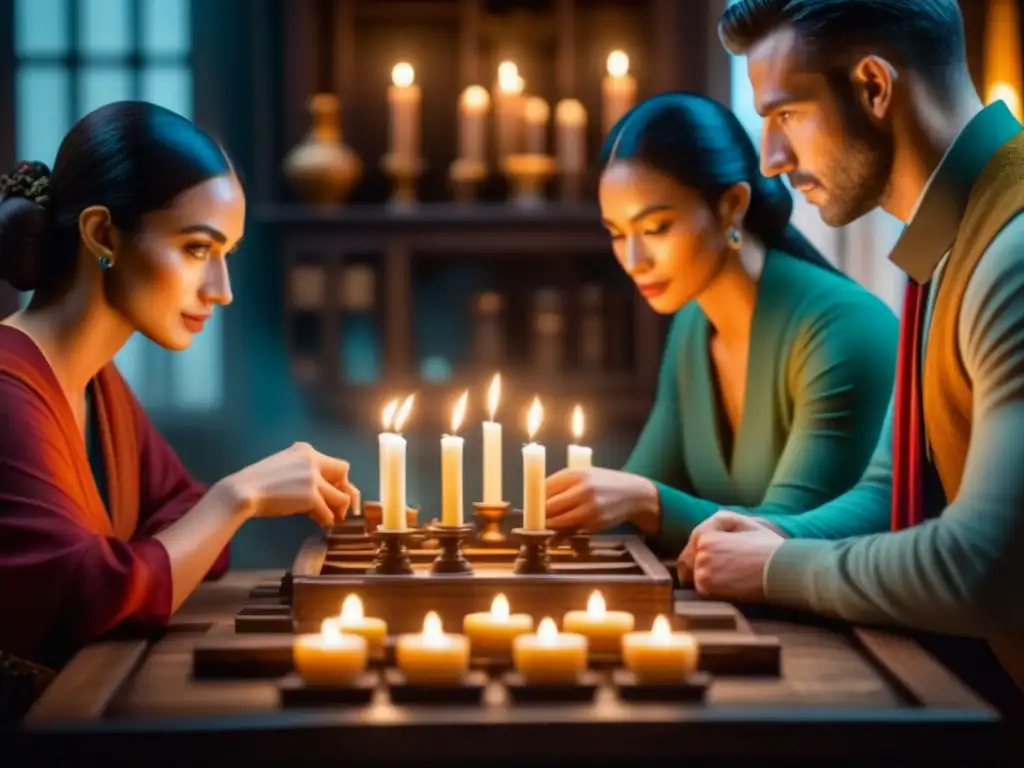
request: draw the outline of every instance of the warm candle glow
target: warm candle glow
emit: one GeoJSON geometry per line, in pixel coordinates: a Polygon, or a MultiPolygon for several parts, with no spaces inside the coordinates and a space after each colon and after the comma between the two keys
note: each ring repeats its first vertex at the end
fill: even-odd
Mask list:
{"type": "Polygon", "coordinates": [[[363,605],[360,599],[357,595],[349,594],[343,602],[340,617],[342,624],[358,622],[364,618],[364,610],[363,605]]]}
{"type": "Polygon", "coordinates": [[[409,395],[402,404],[401,408],[399,409],[394,421],[394,432],[400,432],[410,414],[414,399],[414,395],[409,395]]]}
{"type": "Polygon", "coordinates": [[[467,109],[475,111],[483,111],[489,106],[490,100],[490,96],[487,90],[481,86],[477,85],[470,85],[463,92],[461,98],[462,103],[467,109]]]}
{"type": "Polygon", "coordinates": [[[521,93],[524,87],[524,81],[519,75],[517,65],[510,61],[503,61],[498,68],[498,85],[500,90],[504,93],[514,95],[521,93]]]}
{"type": "Polygon", "coordinates": [[[587,121],[586,110],[581,101],[574,99],[563,99],[556,104],[555,115],[555,122],[560,125],[584,126],[587,121]]]}
{"type": "Polygon", "coordinates": [[[468,391],[465,391],[458,400],[453,410],[451,425],[451,434],[456,434],[460,429],[464,419],[467,407],[468,397],[468,391]]]}
{"type": "Polygon", "coordinates": [[[608,74],[612,77],[623,77],[628,74],[630,62],[627,54],[620,50],[615,50],[608,55],[606,65],[608,74]]]}
{"type": "Polygon", "coordinates": [[[403,88],[411,86],[415,80],[415,71],[411,64],[404,62],[399,62],[393,66],[391,77],[393,83],[396,87],[403,88]]]}
{"type": "Polygon", "coordinates": [[[539,398],[535,397],[528,413],[527,426],[528,435],[531,441],[541,426],[543,419],[543,411],[540,403],[539,398]]]}
{"type": "Polygon", "coordinates": [[[542,644],[552,644],[556,642],[559,634],[557,626],[553,619],[549,617],[545,617],[540,623],[537,630],[537,635],[538,641],[542,644]]]}
{"type": "Polygon", "coordinates": [[[524,106],[524,117],[527,123],[542,124],[546,124],[550,117],[550,107],[545,99],[540,97],[532,96],[527,99],[524,106]]]}
{"type": "Polygon", "coordinates": [[[658,615],[655,619],[652,626],[651,635],[652,639],[660,643],[666,643],[671,639],[672,631],[669,621],[664,615],[658,615]]]}
{"type": "Polygon", "coordinates": [[[336,618],[330,617],[323,620],[321,626],[320,635],[324,645],[340,645],[342,641],[342,630],[339,622],[336,618]]]}
{"type": "Polygon", "coordinates": [[[399,405],[398,399],[394,399],[385,406],[382,413],[382,427],[385,432],[391,431],[392,426],[394,422],[395,415],[399,405]]]}
{"type": "Polygon", "coordinates": [[[494,420],[500,398],[501,390],[501,381],[500,374],[495,374],[490,385],[488,393],[488,407],[490,421],[494,420]]]}
{"type": "Polygon", "coordinates": [[[444,644],[446,638],[443,629],[442,621],[436,612],[432,611],[426,614],[423,626],[422,635],[425,642],[434,645],[444,644]]]}
{"type": "Polygon", "coordinates": [[[504,594],[498,594],[492,602],[491,609],[491,614],[495,619],[507,621],[510,615],[510,605],[504,594]]]}
{"type": "Polygon", "coordinates": [[[1010,83],[1002,82],[996,82],[988,89],[987,96],[987,104],[991,104],[997,101],[1002,100],[1005,104],[1011,113],[1017,116],[1021,115],[1021,99],[1015,88],[1010,83]]]}
{"type": "Polygon", "coordinates": [[[572,431],[574,439],[577,441],[581,440],[584,430],[584,416],[581,406],[577,405],[573,408],[572,419],[572,431]]]}
{"type": "Polygon", "coordinates": [[[587,606],[587,612],[590,617],[594,619],[600,619],[605,617],[607,611],[605,599],[599,591],[594,591],[589,598],[587,606]]]}

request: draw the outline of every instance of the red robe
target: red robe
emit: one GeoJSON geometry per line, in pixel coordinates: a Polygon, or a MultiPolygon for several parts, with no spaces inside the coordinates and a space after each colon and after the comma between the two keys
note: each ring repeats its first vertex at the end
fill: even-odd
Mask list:
{"type": "MultiPolygon", "coordinates": [[[[166,626],[171,614],[172,582],[169,557],[163,545],[152,536],[183,516],[205,494],[206,488],[191,477],[146,414],[114,366],[108,365],[96,376],[94,393],[108,485],[109,515],[94,479],[82,434],[47,360],[29,337],[17,330],[0,324],[0,651],[58,667],[83,645],[116,628],[152,629],[166,626]]],[[[218,578],[229,568],[228,549],[223,550],[207,578],[218,578]]]]}

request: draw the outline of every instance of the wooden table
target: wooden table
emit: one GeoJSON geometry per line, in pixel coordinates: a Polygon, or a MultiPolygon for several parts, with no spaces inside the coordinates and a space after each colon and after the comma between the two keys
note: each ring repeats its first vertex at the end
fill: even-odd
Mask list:
{"type": "Polygon", "coordinates": [[[195,681],[191,676],[191,647],[206,632],[230,631],[232,618],[256,583],[280,577],[280,572],[231,572],[221,583],[203,585],[179,612],[169,632],[156,642],[120,641],[98,643],[83,650],[57,678],[14,736],[15,755],[38,766],[73,755],[76,761],[136,758],[150,762],[230,758],[266,761],[371,759],[448,761],[483,757],[624,760],[718,757],[860,758],[885,755],[981,759],[999,747],[1003,726],[998,716],[913,641],[894,634],[782,620],[753,619],[755,630],[782,638],[784,670],[779,678],[716,678],[704,705],[621,703],[610,690],[602,690],[593,704],[516,706],[504,702],[501,690],[489,691],[485,707],[400,707],[382,700],[360,710],[279,710],[274,680],[195,681]]]}

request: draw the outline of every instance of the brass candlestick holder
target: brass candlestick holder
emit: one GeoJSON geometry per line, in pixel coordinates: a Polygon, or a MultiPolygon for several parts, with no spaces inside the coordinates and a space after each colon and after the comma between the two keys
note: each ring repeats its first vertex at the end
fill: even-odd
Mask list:
{"type": "Polygon", "coordinates": [[[407,542],[410,536],[414,533],[416,529],[391,530],[378,528],[372,536],[378,545],[375,559],[368,573],[372,575],[411,575],[413,570],[408,551],[407,542]]]}
{"type": "Polygon", "coordinates": [[[553,157],[541,154],[515,154],[507,157],[504,162],[504,170],[510,181],[512,189],[512,203],[522,207],[534,208],[545,204],[545,186],[555,171],[556,165],[553,157]]]}
{"type": "Polygon", "coordinates": [[[416,206],[417,200],[416,183],[423,172],[424,164],[420,158],[410,158],[388,154],[382,160],[382,169],[393,179],[395,186],[388,204],[400,208],[416,206]]]}
{"type": "Polygon", "coordinates": [[[506,536],[502,528],[502,522],[510,507],[510,502],[505,501],[496,503],[474,502],[473,506],[476,517],[480,519],[482,524],[478,538],[481,542],[489,544],[498,544],[506,542],[506,536]]]}
{"type": "Polygon", "coordinates": [[[546,574],[550,572],[550,557],[548,551],[548,544],[556,532],[549,530],[530,530],[522,528],[515,528],[511,533],[520,543],[520,550],[513,566],[513,573],[517,575],[533,575],[546,574]]]}
{"type": "MultiPolygon", "coordinates": [[[[363,504],[363,528],[365,534],[370,535],[377,531],[382,522],[382,504],[378,501],[365,501],[363,504]]],[[[406,526],[410,529],[414,529],[418,528],[418,509],[410,507],[406,508],[406,526]]]]}
{"type": "Polygon", "coordinates": [[[431,567],[431,573],[436,574],[459,575],[471,575],[473,570],[470,564],[465,558],[463,552],[464,542],[472,535],[474,528],[471,524],[453,526],[445,525],[433,525],[428,528],[429,533],[439,542],[440,551],[431,567]]]}
{"type": "Polygon", "coordinates": [[[453,184],[456,201],[463,203],[470,203],[475,201],[478,195],[479,187],[487,177],[487,167],[485,163],[468,159],[460,158],[453,162],[450,168],[449,175],[453,184]]]}

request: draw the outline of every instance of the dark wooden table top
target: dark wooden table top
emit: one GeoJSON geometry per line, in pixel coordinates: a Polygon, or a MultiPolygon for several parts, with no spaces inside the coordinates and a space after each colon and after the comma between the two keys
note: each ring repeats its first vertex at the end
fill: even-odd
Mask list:
{"type": "Polygon", "coordinates": [[[193,645],[208,632],[231,632],[233,618],[255,584],[279,577],[281,572],[231,572],[219,583],[204,584],[177,614],[168,633],[155,642],[124,640],[98,643],[85,649],[63,670],[14,735],[15,754],[38,765],[50,758],[100,759],[107,761],[132,755],[147,761],[223,759],[270,760],[450,760],[479,758],[632,760],[709,757],[804,757],[828,759],[892,755],[982,759],[986,749],[997,750],[1003,729],[999,716],[911,639],[891,633],[784,619],[754,618],[751,623],[757,633],[775,635],[782,640],[782,675],[776,678],[716,677],[704,704],[629,704],[619,701],[611,690],[601,690],[593,703],[510,706],[499,686],[488,691],[485,707],[397,706],[384,700],[356,709],[280,710],[274,680],[194,680],[191,674],[193,645]]]}

